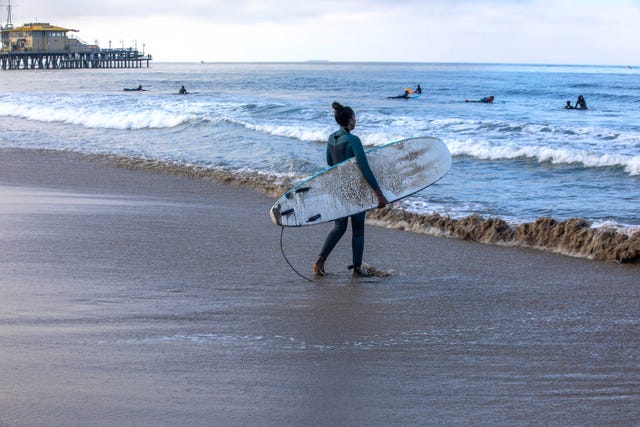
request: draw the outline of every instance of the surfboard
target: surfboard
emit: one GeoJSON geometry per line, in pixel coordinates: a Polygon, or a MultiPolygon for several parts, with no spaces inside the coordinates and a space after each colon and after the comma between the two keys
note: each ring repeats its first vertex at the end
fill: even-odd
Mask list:
{"type": "Polygon", "coordinates": [[[422,95],[420,94],[414,93],[406,96],[399,95],[397,96],[388,96],[387,99],[413,99],[418,98],[422,95]]]}
{"type": "MultiPolygon", "coordinates": [[[[295,185],[277,200],[269,212],[273,223],[280,226],[305,226],[334,220],[376,208],[378,204],[376,195],[366,181],[357,164],[354,157],[326,169],[295,185]]],[[[452,161],[448,148],[441,140],[431,137],[419,137],[392,142],[372,149],[366,152],[370,167],[378,182],[383,193],[390,203],[411,195],[435,183],[447,173],[451,166],[452,161]]]]}

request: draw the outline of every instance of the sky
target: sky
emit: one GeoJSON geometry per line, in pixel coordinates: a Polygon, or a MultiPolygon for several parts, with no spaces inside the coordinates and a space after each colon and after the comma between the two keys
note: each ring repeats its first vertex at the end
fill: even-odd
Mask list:
{"type": "MultiPolygon", "coordinates": [[[[88,43],[98,42],[101,48],[136,47],[161,62],[265,62],[321,60],[340,61],[519,63],[536,64],[619,65],[640,65],[640,0],[180,0],[11,0],[13,24],[18,26],[28,22],[45,22],[80,31],[72,34],[88,43]]],[[[0,15],[2,25],[6,24],[7,14],[4,6],[0,15]]],[[[5,7],[8,0],[0,0],[5,7]]]]}

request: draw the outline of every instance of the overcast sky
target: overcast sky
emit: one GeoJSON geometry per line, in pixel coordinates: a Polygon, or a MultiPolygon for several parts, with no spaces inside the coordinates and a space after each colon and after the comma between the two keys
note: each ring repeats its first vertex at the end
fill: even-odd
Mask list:
{"type": "MultiPolygon", "coordinates": [[[[311,59],[338,61],[488,62],[517,63],[640,65],[640,0],[185,0],[177,1],[155,0],[12,0],[14,26],[37,21],[80,30],[75,35],[86,42],[98,42],[101,47],[137,47],[151,53],[156,61],[305,61],[311,59]]],[[[2,24],[6,24],[6,11],[3,7],[2,24]]]]}

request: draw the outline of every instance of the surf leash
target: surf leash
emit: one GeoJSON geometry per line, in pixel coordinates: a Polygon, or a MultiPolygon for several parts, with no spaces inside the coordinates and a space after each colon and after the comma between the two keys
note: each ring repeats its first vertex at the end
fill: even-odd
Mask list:
{"type": "Polygon", "coordinates": [[[291,263],[288,259],[284,251],[283,244],[283,236],[285,227],[281,226],[280,247],[281,252],[285,260],[291,269],[298,275],[304,279],[310,282],[313,282],[313,280],[307,277],[298,271],[291,263]]]}

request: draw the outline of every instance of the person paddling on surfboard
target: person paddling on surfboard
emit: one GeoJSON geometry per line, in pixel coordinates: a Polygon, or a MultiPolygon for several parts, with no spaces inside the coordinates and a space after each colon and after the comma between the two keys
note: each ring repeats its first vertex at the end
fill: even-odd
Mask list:
{"type": "MultiPolygon", "coordinates": [[[[337,102],[333,102],[334,118],[341,128],[329,136],[326,154],[328,166],[332,166],[350,158],[355,157],[359,168],[368,183],[374,191],[378,199],[378,208],[383,207],[389,203],[382,192],[374,175],[370,168],[360,138],[350,133],[356,126],[355,113],[351,107],[343,106],[337,102]]],[[[353,270],[353,275],[357,277],[366,277],[372,274],[362,269],[362,262],[364,247],[364,229],[366,212],[357,214],[335,220],[333,229],[326,238],[318,259],[313,266],[314,273],[321,276],[325,274],[325,269],[324,265],[327,258],[347,229],[349,218],[351,218],[352,236],[352,266],[348,267],[353,270]]]]}
{"type": "Polygon", "coordinates": [[[472,102],[487,103],[491,103],[495,100],[494,96],[490,96],[488,97],[484,97],[479,100],[465,100],[465,102],[472,102]]]}

